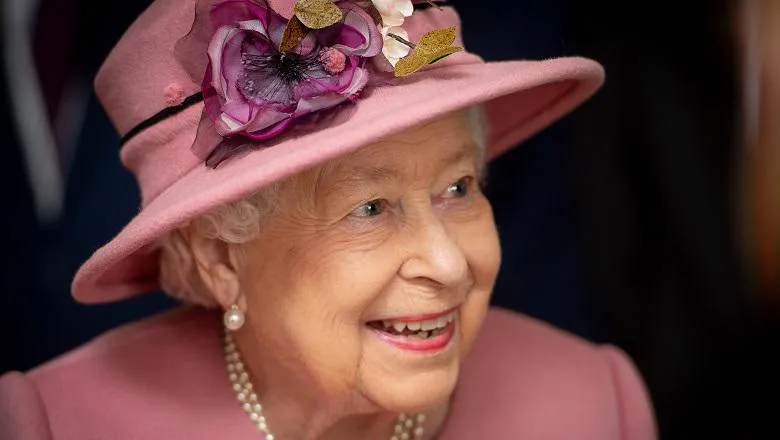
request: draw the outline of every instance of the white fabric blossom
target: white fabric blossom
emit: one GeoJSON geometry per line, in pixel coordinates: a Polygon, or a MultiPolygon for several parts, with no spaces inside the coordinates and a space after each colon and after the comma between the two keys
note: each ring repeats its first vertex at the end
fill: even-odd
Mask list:
{"type": "Polygon", "coordinates": [[[385,57],[392,66],[395,66],[398,61],[406,56],[410,51],[410,47],[402,43],[389,35],[391,33],[400,37],[408,41],[409,37],[407,32],[402,27],[382,27],[382,34],[384,38],[382,51],[385,57]]]}
{"type": "Polygon", "coordinates": [[[388,27],[401,26],[404,22],[404,18],[411,16],[414,11],[412,0],[371,0],[382,18],[384,27],[388,27]]]}

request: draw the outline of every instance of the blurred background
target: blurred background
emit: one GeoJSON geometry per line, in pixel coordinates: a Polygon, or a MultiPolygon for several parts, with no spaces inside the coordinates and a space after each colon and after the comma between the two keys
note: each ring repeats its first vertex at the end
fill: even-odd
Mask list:
{"type": "MultiPolygon", "coordinates": [[[[607,68],[606,84],[596,97],[555,126],[491,164],[488,188],[504,245],[504,262],[493,303],[534,316],[593,341],[617,344],[633,357],[647,382],[664,439],[780,439],[779,415],[780,375],[780,252],[780,0],[654,2],[453,0],[462,15],[466,47],[488,60],[583,55],[596,59],[607,68]]],[[[150,0],[95,2],[83,0],[1,0],[0,120],[6,165],[0,176],[6,193],[0,223],[0,244],[4,251],[0,274],[0,371],[29,369],[115,326],[172,306],[160,292],[113,305],[80,306],[69,297],[69,285],[76,268],[98,247],[111,238],[138,210],[139,199],[134,179],[119,163],[117,136],[92,93],[91,80],[107,52],[150,0]]]]}

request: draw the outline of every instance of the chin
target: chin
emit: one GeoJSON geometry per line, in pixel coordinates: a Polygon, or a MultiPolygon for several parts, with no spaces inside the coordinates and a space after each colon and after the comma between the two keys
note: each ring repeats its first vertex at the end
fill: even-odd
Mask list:
{"type": "Polygon", "coordinates": [[[450,398],[456,387],[460,370],[460,363],[462,351],[460,332],[455,324],[448,342],[440,348],[428,350],[415,350],[389,342],[380,335],[372,334],[368,341],[360,375],[364,394],[380,408],[395,412],[420,412],[445,403],[450,398]]]}
{"type": "Polygon", "coordinates": [[[379,407],[388,411],[402,413],[422,412],[444,404],[450,399],[456,387],[459,371],[459,366],[455,364],[444,368],[438,368],[427,371],[410,372],[406,375],[395,374],[383,380],[378,378],[377,383],[370,383],[364,384],[369,398],[379,407]]]}

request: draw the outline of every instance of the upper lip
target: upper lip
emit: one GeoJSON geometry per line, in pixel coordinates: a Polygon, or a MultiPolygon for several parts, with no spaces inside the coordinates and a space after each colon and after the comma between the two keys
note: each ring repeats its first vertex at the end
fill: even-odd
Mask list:
{"type": "Polygon", "coordinates": [[[404,316],[388,317],[372,320],[373,321],[388,321],[411,322],[415,322],[429,320],[438,318],[449,314],[455,311],[460,306],[455,306],[442,311],[434,312],[419,313],[417,314],[404,316]]]}

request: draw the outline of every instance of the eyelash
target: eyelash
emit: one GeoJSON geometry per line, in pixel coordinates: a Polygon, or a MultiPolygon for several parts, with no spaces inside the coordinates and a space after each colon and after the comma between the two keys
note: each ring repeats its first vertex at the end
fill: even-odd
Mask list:
{"type": "MultiPolygon", "coordinates": [[[[474,177],[470,176],[466,176],[451,184],[446,188],[444,198],[448,199],[455,198],[463,198],[469,195],[473,185],[474,177]],[[459,194],[454,192],[456,191],[463,191],[459,194]]],[[[357,217],[374,217],[383,213],[388,206],[388,202],[383,199],[375,199],[361,205],[354,209],[351,214],[357,217]]]]}

